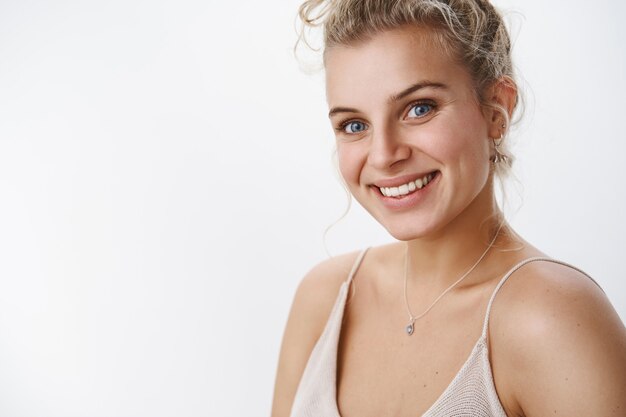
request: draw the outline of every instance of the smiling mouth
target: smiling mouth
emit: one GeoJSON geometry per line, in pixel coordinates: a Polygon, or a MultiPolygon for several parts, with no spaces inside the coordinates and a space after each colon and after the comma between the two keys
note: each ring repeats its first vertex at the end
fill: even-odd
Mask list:
{"type": "Polygon", "coordinates": [[[420,178],[397,187],[378,187],[382,195],[386,197],[400,198],[413,193],[423,188],[429,184],[439,173],[439,171],[434,171],[420,178]]]}

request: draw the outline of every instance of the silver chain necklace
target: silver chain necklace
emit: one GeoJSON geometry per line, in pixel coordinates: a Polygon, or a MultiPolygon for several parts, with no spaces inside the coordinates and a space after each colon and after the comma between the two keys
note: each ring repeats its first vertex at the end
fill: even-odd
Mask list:
{"type": "Polygon", "coordinates": [[[455,282],[442,292],[428,308],[424,312],[417,316],[413,315],[410,308],[407,295],[408,258],[408,244],[406,249],[405,258],[404,285],[404,297],[407,311],[409,318],[409,324],[405,327],[405,331],[409,336],[413,334],[415,321],[426,315],[443,296],[458,284],[472,272],[478,265],[486,255],[495,242],[495,241],[504,222],[501,222],[493,238],[487,248],[473,266],[455,282]]]}

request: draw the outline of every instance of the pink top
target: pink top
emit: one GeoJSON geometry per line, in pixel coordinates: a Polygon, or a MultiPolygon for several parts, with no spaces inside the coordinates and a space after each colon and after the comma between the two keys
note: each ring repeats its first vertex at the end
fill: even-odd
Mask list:
{"type": "MultiPolygon", "coordinates": [[[[431,407],[421,417],[465,416],[470,417],[507,417],[495,389],[489,358],[487,339],[489,315],[493,301],[500,288],[511,275],[520,268],[530,262],[543,261],[557,263],[574,269],[584,274],[597,284],[588,274],[569,264],[549,258],[536,257],[524,260],[509,270],[497,285],[489,301],[484,321],[482,333],[465,363],[449,385],[431,407]]],[[[336,399],[337,354],[339,338],[349,285],[359,266],[367,250],[366,248],[358,257],[346,281],[341,285],[338,296],[322,334],[313,349],[298,387],[292,408],[290,417],[340,417],[336,399]]]]}

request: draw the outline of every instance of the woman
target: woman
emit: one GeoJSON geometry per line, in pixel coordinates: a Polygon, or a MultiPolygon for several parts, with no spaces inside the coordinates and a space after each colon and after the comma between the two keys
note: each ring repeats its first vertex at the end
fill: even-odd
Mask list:
{"type": "Polygon", "coordinates": [[[335,130],[340,171],[352,195],[399,242],[330,259],[317,266],[303,279],[296,294],[284,336],[274,393],[273,417],[328,416],[605,416],[626,415],[626,329],[603,292],[589,276],[570,265],[552,260],[517,235],[505,221],[494,197],[494,180],[508,171],[512,158],[507,149],[506,134],[519,98],[512,71],[509,36],[498,13],[486,0],[309,0],[300,8],[304,24],[324,26],[324,59],[330,122],[335,130]]]}

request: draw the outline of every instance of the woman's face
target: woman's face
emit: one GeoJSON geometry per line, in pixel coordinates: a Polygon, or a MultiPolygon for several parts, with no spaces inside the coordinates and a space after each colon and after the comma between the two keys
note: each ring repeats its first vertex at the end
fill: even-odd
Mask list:
{"type": "Polygon", "coordinates": [[[484,218],[484,212],[494,209],[489,157],[490,151],[489,130],[491,126],[478,103],[469,74],[430,40],[429,33],[426,29],[404,28],[380,33],[369,40],[355,45],[332,47],[326,51],[326,71],[327,93],[331,121],[336,134],[339,168],[351,192],[361,205],[397,239],[406,240],[428,236],[441,230],[452,221],[473,221],[484,218]]]}

